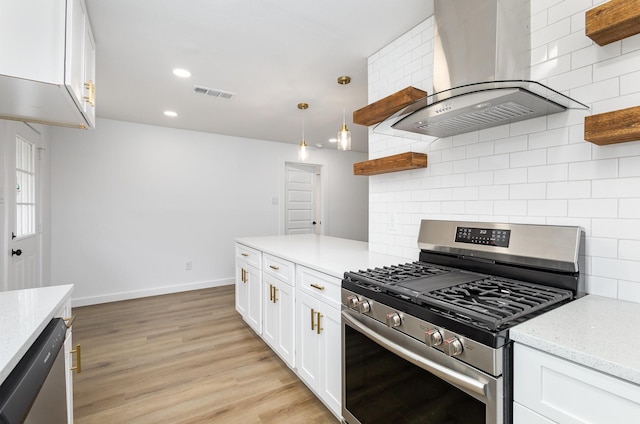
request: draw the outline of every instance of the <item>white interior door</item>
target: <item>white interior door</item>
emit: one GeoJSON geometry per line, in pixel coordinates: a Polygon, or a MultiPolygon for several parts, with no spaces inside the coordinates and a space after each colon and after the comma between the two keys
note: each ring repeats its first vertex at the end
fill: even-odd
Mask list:
{"type": "Polygon", "coordinates": [[[291,163],[287,163],[285,169],[285,194],[286,198],[285,217],[285,234],[321,234],[321,198],[320,193],[321,167],[318,165],[310,165],[291,163]]]}
{"type": "Polygon", "coordinates": [[[7,125],[6,144],[6,157],[7,181],[5,210],[8,218],[6,236],[10,239],[3,245],[8,246],[7,288],[10,290],[37,287],[41,287],[41,237],[39,225],[40,215],[40,184],[39,175],[41,147],[41,135],[26,123],[12,122],[7,125]]]}

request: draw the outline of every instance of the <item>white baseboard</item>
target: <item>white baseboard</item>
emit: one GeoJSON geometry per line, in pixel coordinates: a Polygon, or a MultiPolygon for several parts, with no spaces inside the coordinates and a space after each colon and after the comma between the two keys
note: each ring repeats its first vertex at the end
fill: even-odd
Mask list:
{"type": "Polygon", "coordinates": [[[147,297],[181,292],[222,286],[234,284],[234,278],[200,282],[160,287],[149,289],[115,293],[89,297],[79,298],[72,297],[72,307],[78,307],[119,301],[147,297]]]}

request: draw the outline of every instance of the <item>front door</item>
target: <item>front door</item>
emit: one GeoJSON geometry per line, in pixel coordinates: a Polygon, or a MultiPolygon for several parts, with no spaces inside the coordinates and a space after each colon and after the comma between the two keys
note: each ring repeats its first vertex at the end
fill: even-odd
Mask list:
{"type": "Polygon", "coordinates": [[[286,198],[285,223],[285,234],[321,234],[320,207],[320,171],[321,167],[318,165],[309,165],[293,163],[287,163],[285,169],[286,178],[285,183],[286,198]]]}
{"type": "Polygon", "coordinates": [[[8,246],[7,289],[11,290],[37,287],[41,287],[41,237],[39,229],[40,215],[40,186],[39,173],[41,149],[41,135],[27,124],[18,122],[9,122],[7,126],[6,140],[7,166],[6,212],[8,219],[6,236],[10,239],[3,245],[8,246]]]}

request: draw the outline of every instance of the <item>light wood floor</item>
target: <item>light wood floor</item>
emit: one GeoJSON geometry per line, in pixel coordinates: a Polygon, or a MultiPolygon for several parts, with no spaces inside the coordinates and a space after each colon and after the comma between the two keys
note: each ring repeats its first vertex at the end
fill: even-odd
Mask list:
{"type": "Polygon", "coordinates": [[[216,288],[75,308],[73,312],[77,317],[73,327],[74,344],[82,344],[82,373],[74,376],[75,423],[79,424],[94,423],[106,424],[153,423],[337,423],[336,419],[314,395],[244,322],[234,308],[234,286],[216,288]]]}

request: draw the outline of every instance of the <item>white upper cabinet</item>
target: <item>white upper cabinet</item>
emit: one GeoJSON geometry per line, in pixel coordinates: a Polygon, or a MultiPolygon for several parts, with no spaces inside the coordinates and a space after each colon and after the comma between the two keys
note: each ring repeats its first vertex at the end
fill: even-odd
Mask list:
{"type": "Polygon", "coordinates": [[[0,0],[0,52],[0,118],[27,121],[82,128],[93,128],[95,124],[95,44],[84,0],[0,0]]]}

